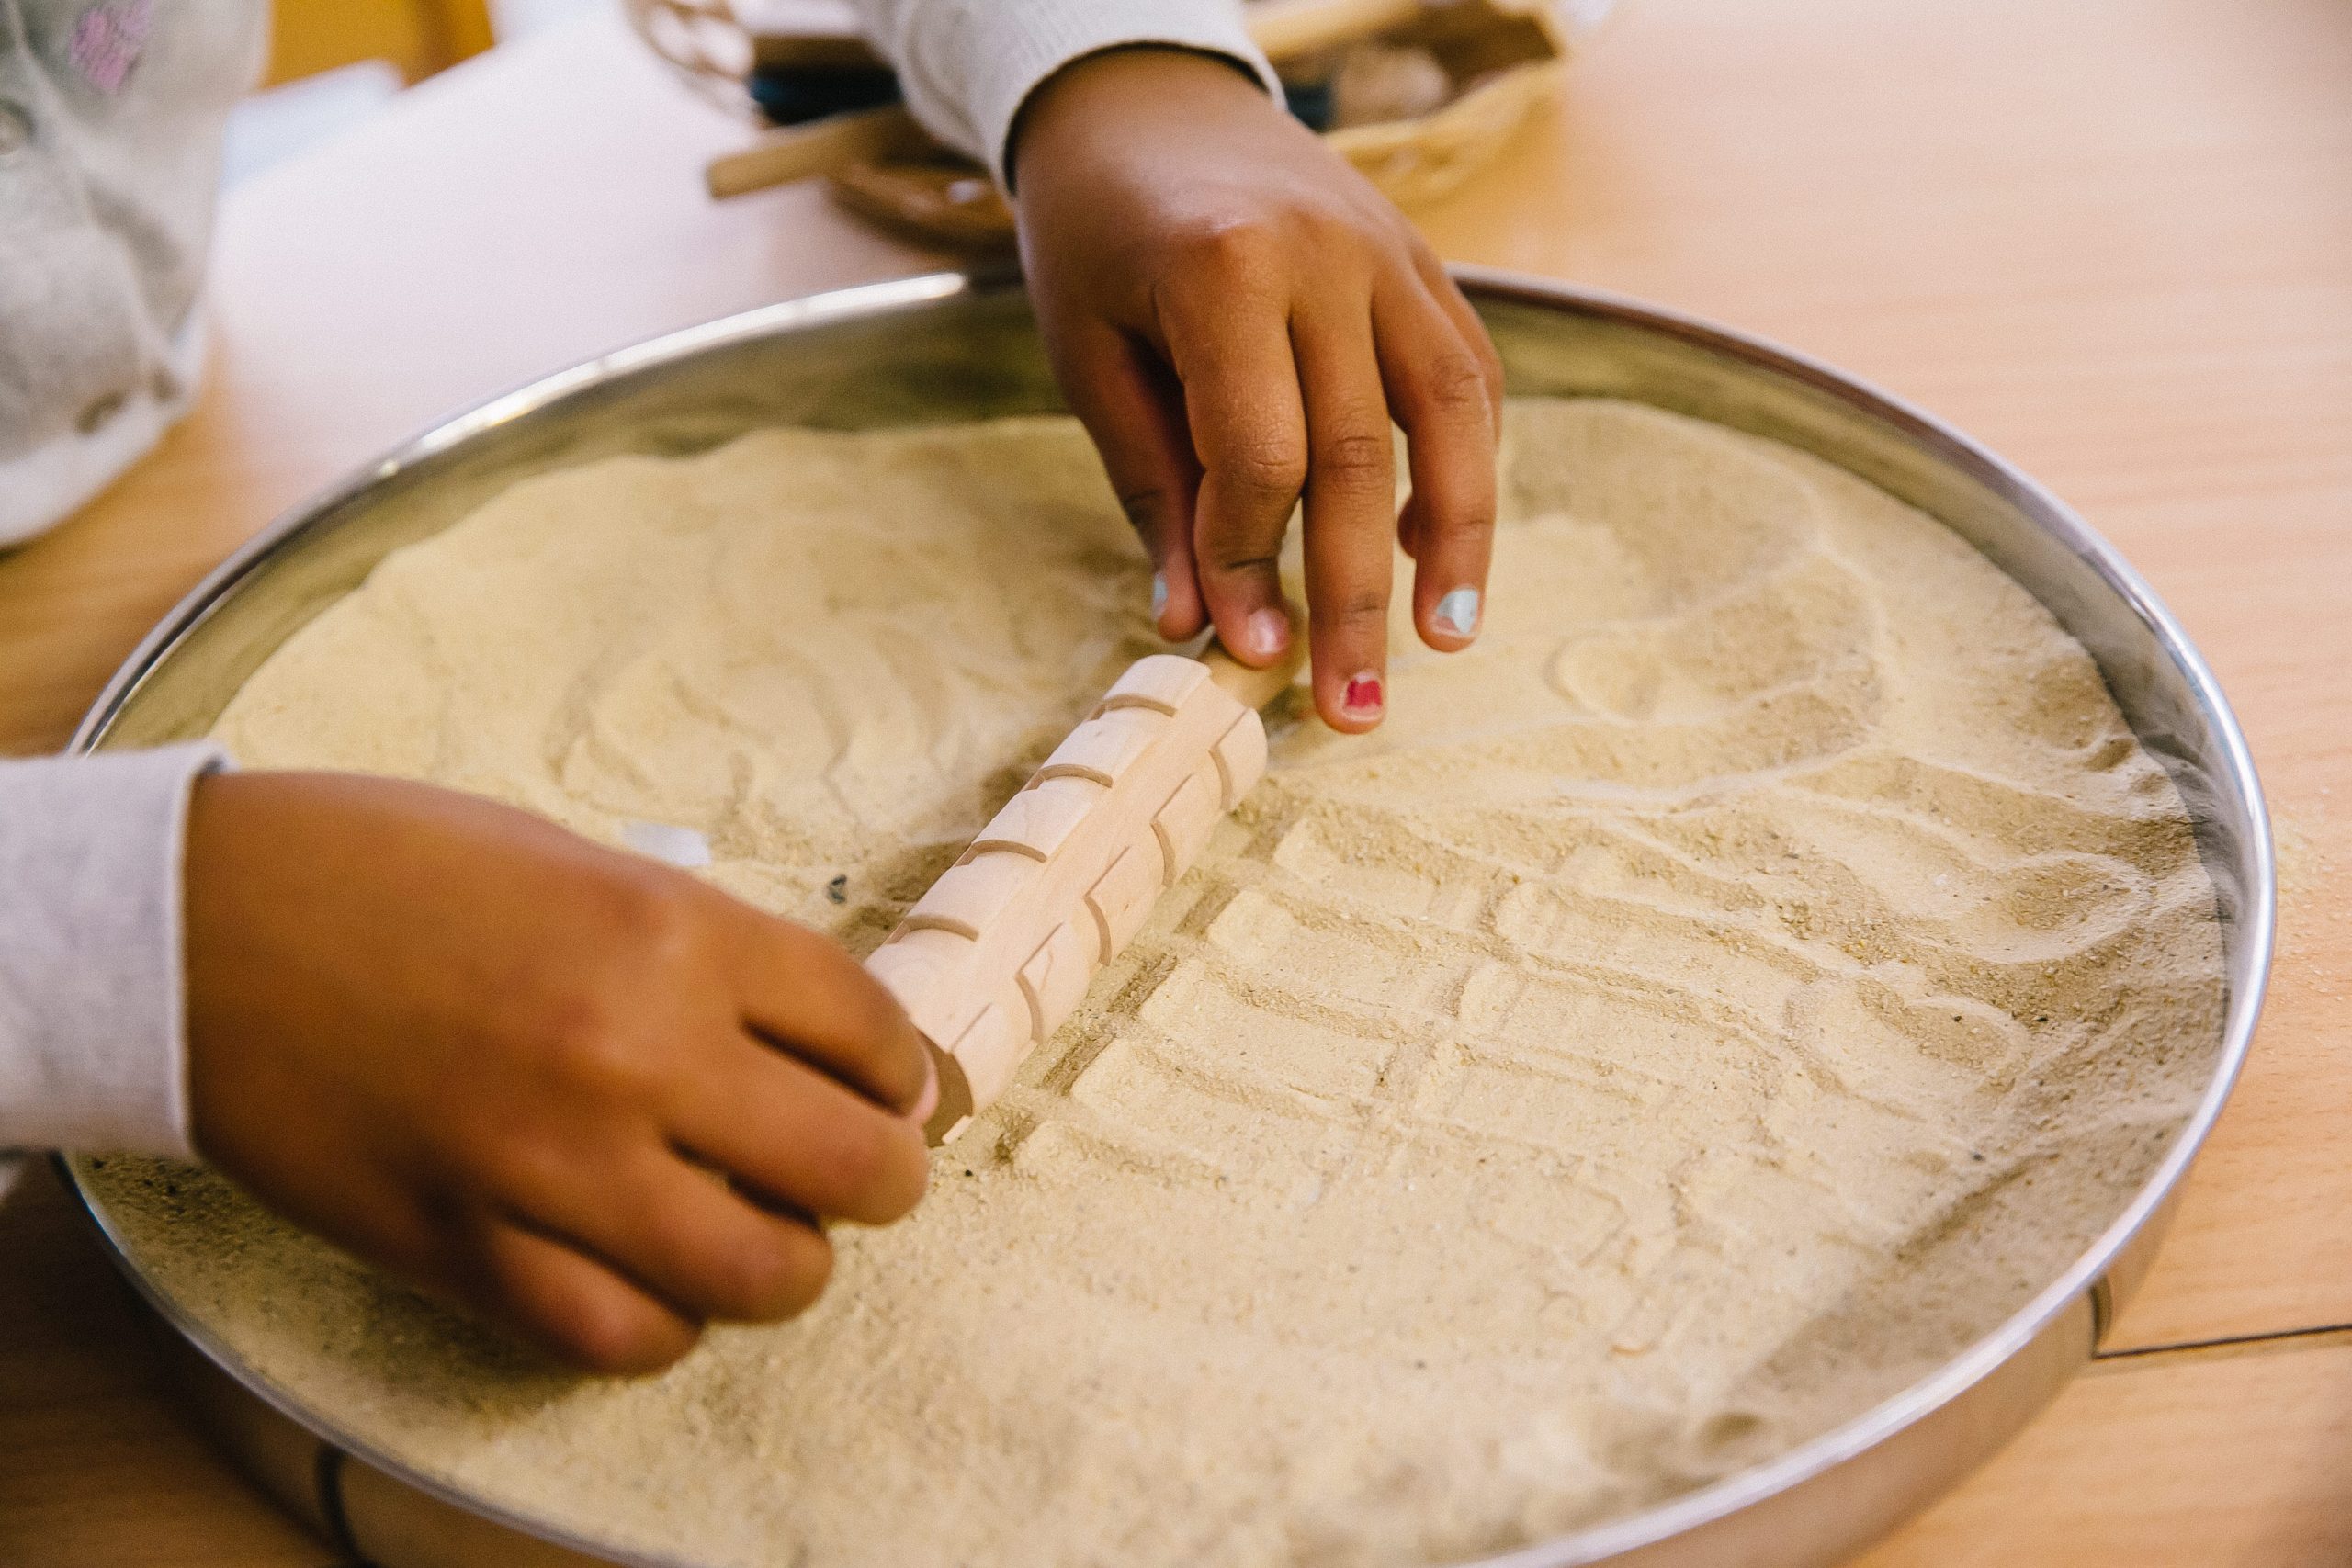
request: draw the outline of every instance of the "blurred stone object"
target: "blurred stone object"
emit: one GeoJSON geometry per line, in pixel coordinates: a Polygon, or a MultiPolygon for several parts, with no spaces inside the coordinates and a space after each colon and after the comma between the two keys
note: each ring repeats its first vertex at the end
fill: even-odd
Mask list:
{"type": "Polygon", "coordinates": [[[1331,78],[1331,129],[1337,130],[1364,125],[1414,119],[1436,111],[1455,96],[1455,83],[1435,55],[1425,48],[1368,40],[1342,49],[1331,78]]]}

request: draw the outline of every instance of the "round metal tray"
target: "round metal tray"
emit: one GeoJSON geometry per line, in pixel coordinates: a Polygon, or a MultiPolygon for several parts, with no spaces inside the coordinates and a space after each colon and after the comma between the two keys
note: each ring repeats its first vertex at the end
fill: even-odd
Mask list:
{"type": "MultiPolygon", "coordinates": [[[[1785,442],[1832,462],[1940,519],[2040,598],[2095,657],[2123,714],[2179,784],[2220,897],[2228,1004],[2206,1091],[2151,1178],[2079,1258],[2006,1322],[1936,1371],[1852,1421],[1769,1462],[1634,1516],[1488,1560],[1483,1568],[1557,1568],[1593,1563],[1769,1568],[1835,1562],[1925,1505],[1996,1449],[2085,1365],[2114,1309],[2144,1273],[2180,1180],[2219,1112],[2245,1056],[2261,1000],[2273,940],[2273,852],[2256,776],[2236,723],[2204,661],[2132,569],[2059,501],[1996,457],[1922,412],[1800,355],[1666,311],[1547,283],[1470,271],[1463,278],[1493,333],[1514,392],[1630,398],[1785,442]]],[[[296,628],[354,587],[388,551],[444,528],[519,478],[620,452],[698,452],[759,425],[864,426],[971,420],[1060,407],[1023,296],[1012,283],[942,274],[796,300],[663,337],[551,377],[449,420],[264,532],[187,597],[123,667],[83,725],[74,749],[167,742],[203,734],[244,678],[296,628]]],[[[391,1568],[606,1562],[555,1521],[520,1518],[449,1490],[341,1432],[335,1416],[255,1375],[153,1281],[111,1225],[104,1199],[62,1162],[121,1270],[148,1303],[193,1404],[254,1476],[354,1557],[391,1568]]]]}

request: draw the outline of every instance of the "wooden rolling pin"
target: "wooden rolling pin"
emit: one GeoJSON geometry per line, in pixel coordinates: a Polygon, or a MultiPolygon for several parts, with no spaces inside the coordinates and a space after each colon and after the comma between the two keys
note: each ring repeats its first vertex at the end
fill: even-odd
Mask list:
{"type": "Polygon", "coordinates": [[[1202,660],[1159,654],[1138,660],[910,910],[865,965],[898,998],[933,1048],[942,1096],[925,1134],[934,1145],[948,1141],[1001,1096],[1020,1065],[1079,1004],[1092,976],[1141,927],[1160,893],[1184,874],[1217,823],[1251,790],[1265,768],[1266,737],[1257,710],[1290,685],[1305,639],[1297,637],[1290,658],[1262,671],[1243,666],[1213,645],[1202,660]]]}

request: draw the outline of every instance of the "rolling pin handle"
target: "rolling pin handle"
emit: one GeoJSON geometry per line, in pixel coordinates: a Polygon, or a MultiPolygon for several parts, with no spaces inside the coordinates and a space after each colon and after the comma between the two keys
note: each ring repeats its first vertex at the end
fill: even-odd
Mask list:
{"type": "MultiPolygon", "coordinates": [[[[1295,633],[1281,656],[1263,669],[1242,663],[1214,637],[1202,653],[1197,662],[1207,671],[1209,680],[1252,712],[1264,708],[1292,685],[1307,652],[1305,637],[1295,633]]],[[[1294,628],[1303,628],[1306,621],[1295,603],[1284,604],[1294,628]]]]}

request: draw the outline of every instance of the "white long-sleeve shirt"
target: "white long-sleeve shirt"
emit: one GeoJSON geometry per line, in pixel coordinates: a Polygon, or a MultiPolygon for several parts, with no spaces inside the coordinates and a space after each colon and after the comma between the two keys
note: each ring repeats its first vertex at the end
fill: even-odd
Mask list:
{"type": "MultiPolygon", "coordinates": [[[[147,451],[187,406],[200,362],[198,290],[227,111],[259,70],[266,0],[0,0],[0,549],[62,520],[147,451]]],[[[182,951],[182,843],[191,782],[224,759],[202,745],[85,758],[0,762],[0,1191],[26,1149],[67,1148],[189,1155],[182,951]]],[[[1243,28],[1238,0],[854,0],[866,34],[897,66],[910,108],[937,136],[1001,170],[1012,122],[1032,91],[1064,64],[1110,47],[1161,43],[1223,54],[1280,88],[1243,28]]]]}

